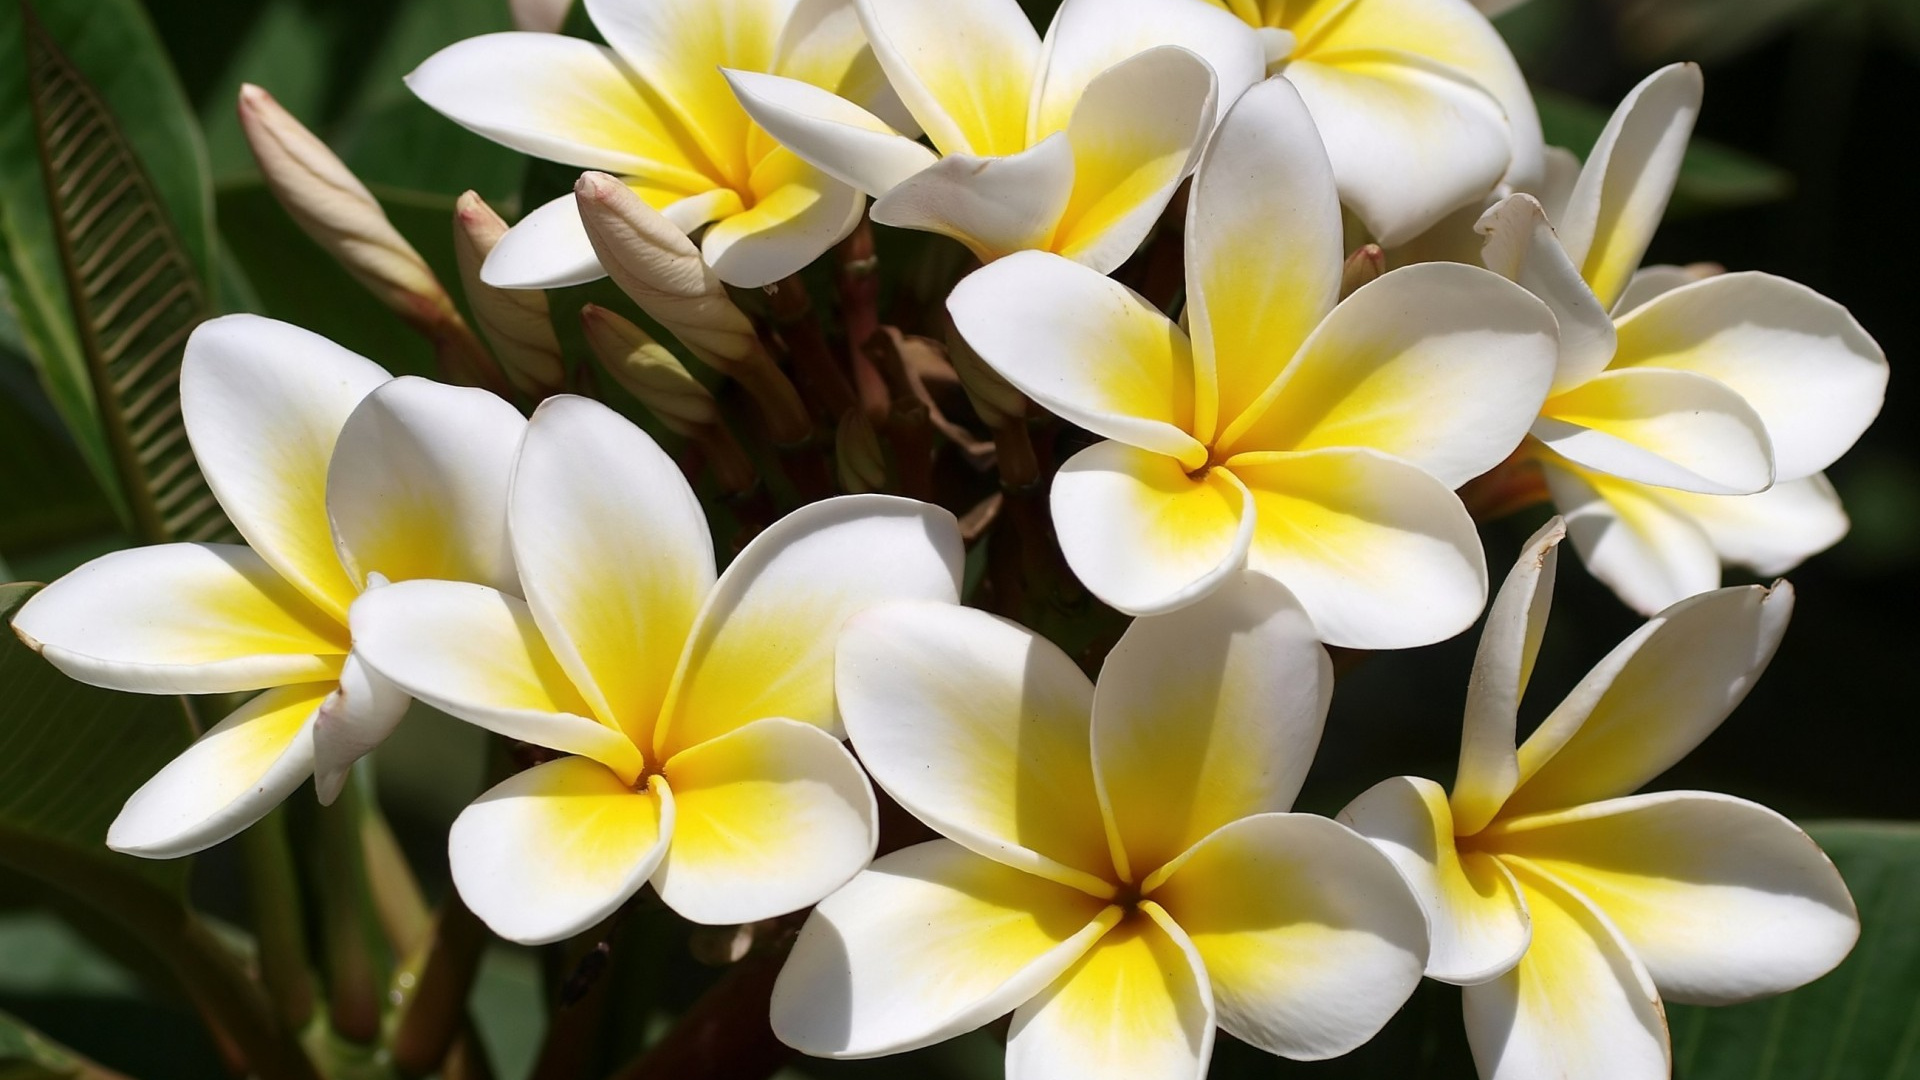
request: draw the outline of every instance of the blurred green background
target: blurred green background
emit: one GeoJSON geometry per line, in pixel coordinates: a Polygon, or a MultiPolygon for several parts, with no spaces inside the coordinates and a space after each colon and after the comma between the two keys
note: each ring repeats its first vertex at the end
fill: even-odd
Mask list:
{"type": "MultiPolygon", "coordinates": [[[[1901,151],[1920,140],[1920,0],[1532,0],[1499,20],[1540,94],[1549,139],[1583,152],[1617,99],[1659,62],[1696,58],[1706,66],[1708,97],[1688,175],[1649,262],[1711,261],[1790,276],[1848,305],[1889,354],[1896,372],[1883,419],[1831,474],[1855,522],[1848,540],[1793,574],[1800,605],[1782,651],[1757,691],[1720,733],[1659,786],[1708,788],[1759,800],[1803,821],[1920,819],[1913,727],[1920,681],[1920,438],[1913,423],[1920,391],[1902,369],[1920,345],[1913,253],[1920,248],[1915,175],[1901,151]]],[[[219,307],[264,313],[312,328],[399,371],[427,372],[429,352],[301,234],[260,184],[234,115],[241,82],[263,84],[342,155],[446,280],[454,280],[448,218],[458,193],[475,188],[509,216],[564,189],[571,177],[469,135],[410,98],[399,77],[445,43],[512,25],[505,0],[149,0],[145,8],[204,136],[213,193],[219,307]]],[[[1672,1009],[1680,1077],[1920,1079],[1920,874],[1911,830],[1827,825],[1818,831],[1851,876],[1872,944],[1827,982],[1787,999],[1718,1012],[1672,1009]]],[[[18,1069],[7,1013],[109,1067],[152,1080],[220,1075],[219,1059],[182,1002],[126,943],[20,879],[0,870],[0,1078],[66,1074],[18,1069]]],[[[129,542],[31,366],[13,309],[0,305],[0,580],[49,580],[87,558],[129,542]]],[[[1401,773],[1450,777],[1474,634],[1429,649],[1371,657],[1343,678],[1302,808],[1330,813],[1378,779],[1401,773]]],[[[480,787],[483,743],[472,729],[420,710],[374,763],[382,802],[431,894],[445,889],[445,827],[480,787]]],[[[684,929],[644,906],[622,931],[616,968],[623,1006],[590,1053],[600,1075],[643,1045],[717,975],[691,958],[684,929]]],[[[1377,1043],[1344,1061],[1305,1066],[1273,1061],[1222,1040],[1214,1076],[1470,1076],[1454,990],[1429,985],[1377,1043]]],[[[521,1080],[532,1066],[563,965],[536,951],[497,946],[488,955],[473,1007],[502,1079],[521,1080]]],[[[1604,589],[1568,565],[1528,709],[1535,719],[1638,621],[1604,589]]],[[[918,1055],[862,1064],[795,1063],[787,1076],[995,1078],[1001,1054],[992,1029],[918,1055]]],[[[245,921],[237,856],[229,843],[194,860],[191,895],[207,912],[234,925],[245,921]]],[[[1539,516],[1489,526],[1488,556],[1498,578],[1539,516]]],[[[296,837],[311,809],[304,792],[288,804],[296,837]]],[[[134,2],[99,4],[95,18],[124,18],[134,2]]],[[[0,58],[0,75],[19,79],[17,63],[0,58]]],[[[1053,4],[1028,3],[1043,25],[1053,4]]]]}

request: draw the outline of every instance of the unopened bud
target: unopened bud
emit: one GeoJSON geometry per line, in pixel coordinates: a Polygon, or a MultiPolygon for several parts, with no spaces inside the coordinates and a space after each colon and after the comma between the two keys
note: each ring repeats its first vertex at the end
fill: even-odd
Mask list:
{"type": "Polygon", "coordinates": [[[510,7],[515,29],[522,31],[557,33],[562,29],[573,0],[510,0],[510,7]]]}
{"type": "Polygon", "coordinates": [[[581,319],[586,338],[598,358],[612,377],[666,426],[680,435],[691,436],[717,419],[717,406],[711,393],[666,348],[651,338],[643,329],[608,309],[590,304],[582,308],[581,319]]]}
{"type": "Polygon", "coordinates": [[[1351,295],[1360,288],[1385,274],[1387,261],[1384,251],[1378,244],[1368,243],[1357,248],[1346,260],[1343,266],[1340,296],[1344,298],[1351,295]]]}
{"type": "Polygon", "coordinates": [[[842,490],[850,494],[861,494],[881,491],[886,487],[887,471],[885,455],[876,431],[864,411],[856,407],[850,407],[843,413],[836,432],[835,447],[836,471],[842,490]]]}
{"type": "Polygon", "coordinates": [[[983,422],[992,428],[999,428],[1026,415],[1027,399],[987,364],[956,330],[948,336],[948,358],[969,400],[983,422]]]}
{"type": "Polygon", "coordinates": [[[486,285],[479,274],[486,257],[507,230],[506,222],[476,193],[469,190],[456,202],[454,233],[455,250],[466,298],[480,328],[516,388],[536,398],[545,397],[564,389],[565,377],[562,349],[553,328],[546,294],[539,290],[508,290],[486,285]]]}

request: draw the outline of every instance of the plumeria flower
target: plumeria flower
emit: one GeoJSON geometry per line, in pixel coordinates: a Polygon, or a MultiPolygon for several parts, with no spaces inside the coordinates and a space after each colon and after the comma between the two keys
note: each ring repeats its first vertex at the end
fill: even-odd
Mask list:
{"type": "MultiPolygon", "coordinates": [[[[896,115],[884,102],[889,93],[846,0],[585,0],[586,11],[611,48],[552,33],[510,32],[475,37],[441,50],[407,77],[408,86],[427,104],[480,135],[534,156],[622,177],[644,201],[689,235],[708,225],[700,247],[714,272],[731,285],[754,288],[776,282],[804,268],[855,228],[865,207],[862,195],[778,146],[744,114],[720,72],[721,67],[778,73],[896,115]]],[[[570,193],[528,213],[488,256],[482,275],[489,284],[511,288],[554,288],[598,279],[603,273],[570,193]]]]}
{"type": "Polygon", "coordinates": [[[1068,564],[1093,593],[1121,611],[1148,615],[1190,604],[1248,565],[1281,580],[1299,598],[1327,643],[1364,648],[1404,648],[1445,638],[1470,626],[1486,599],[1486,574],[1477,532],[1452,489],[1500,462],[1518,445],[1546,393],[1556,354],[1553,316],[1536,298],[1489,272],[1460,264],[1425,264],[1388,273],[1337,304],[1343,262],[1340,216],[1328,157],[1297,90],[1277,78],[1250,90],[1226,119],[1197,172],[1187,226],[1187,331],[1123,286],[1055,255],[1026,252],[987,267],[960,283],[949,303],[956,325],[984,360],[1041,405],[1108,440],[1079,453],[1062,468],[1051,491],[1053,517],[1068,564]]]}
{"type": "Polygon", "coordinates": [[[1795,283],[1759,272],[1726,274],[1695,281],[1669,267],[1636,273],[1673,190],[1702,97],[1699,68],[1675,64],[1650,76],[1625,99],[1602,134],[1562,209],[1521,194],[1492,209],[1483,220],[1486,264],[1546,299],[1559,318],[1562,353],[1551,396],[1532,430],[1550,487],[1589,568],[1634,607],[1648,613],[1719,585],[1721,560],[1744,563],[1766,573],[1783,572],[1845,533],[1845,516],[1820,472],[1852,446],[1881,409],[1888,375],[1884,354],[1843,307],[1795,283]]]}
{"type": "Polygon", "coordinates": [[[934,1044],[1012,1012],[1006,1059],[1010,1080],[1082,1076],[1193,1080],[1205,1076],[1216,1026],[1264,1050],[1301,1060],[1338,1056],[1364,1043],[1397,1011],[1417,983],[1428,949],[1421,910],[1391,863],[1359,837],[1327,818],[1287,812],[1314,756],[1333,685],[1331,666],[1305,614],[1283,585],[1251,571],[1205,601],[1173,614],[1135,621],[1109,657],[1096,687],[1060,649],[1021,627],[972,609],[923,603],[885,605],[853,619],[842,634],[836,671],[840,704],[851,739],[877,784],[943,837],[884,856],[811,914],[773,991],[772,1028],[788,1045],[817,1056],[869,1058],[934,1044]]]}
{"type": "Polygon", "coordinates": [[[533,415],[513,475],[507,521],[526,599],[476,584],[419,581],[378,589],[354,607],[353,627],[369,664],[422,701],[492,731],[570,755],[520,773],[488,791],[458,817],[449,836],[453,880],[465,902],[496,932],[514,941],[543,944],[580,932],[609,915],[650,881],[671,908],[695,922],[748,923],[809,906],[848,880],[871,859],[876,839],[874,798],[863,773],[838,739],[831,670],[835,631],[849,616],[876,602],[903,598],[956,603],[962,550],[956,521],[944,511],[909,500],[878,496],[845,497],[807,506],[758,535],[719,576],[703,509],[675,464],[648,436],[602,404],[565,396],[548,399],[533,415]]]}
{"type": "Polygon", "coordinates": [[[1503,183],[1509,190],[1530,190],[1544,178],[1544,148],[1537,111],[1523,75],[1497,29],[1466,0],[1213,0],[1260,30],[1271,72],[1295,83],[1325,137],[1342,199],[1381,245],[1394,248],[1415,238],[1453,211],[1481,201],[1503,183]]]}
{"type": "Polygon", "coordinates": [[[311,774],[324,802],[338,794],[352,764],[385,738],[403,717],[410,699],[366,666],[349,631],[349,607],[367,590],[412,578],[461,578],[511,592],[518,587],[505,535],[508,481],[525,421],[513,407],[484,391],[401,377],[312,333],[272,320],[239,314],[206,322],[188,339],[179,380],[186,436],[216,498],[247,544],[178,543],[120,551],[93,560],[53,583],[28,602],[13,621],[16,633],[63,672],[82,682],[122,691],[162,694],[216,694],[265,690],[209,730],[133,795],[109,830],[107,844],[122,852],[158,859],[191,854],[233,836],[268,813],[311,774]]]}
{"type": "Polygon", "coordinates": [[[1630,794],[1677,762],[1715,730],[1759,678],[1779,643],[1795,598],[1789,584],[1731,588],[1697,596],[1664,611],[1603,659],[1516,751],[1516,713],[1545,630],[1562,524],[1556,519],[1532,539],[1491,608],[1470,684],[1459,769],[1451,796],[1433,781],[1408,776],[1386,781],[1360,796],[1339,816],[1394,858],[1427,908],[1432,934],[1430,977],[1463,985],[1468,1039],[1486,1080],[1664,1080],[1670,1073],[1670,1048],[1662,1000],[1721,1005],[1781,992],[1818,978],[1846,957],[1859,933],[1856,909],[1837,870],[1809,837],[1774,811],[1731,796],[1685,791],[1630,794]]]}
{"type": "Polygon", "coordinates": [[[863,27],[895,91],[932,142],[932,151],[850,100],[797,80],[734,70],[728,75],[748,112],[786,146],[826,172],[876,197],[873,221],[953,236],[985,261],[1028,249],[1056,252],[1105,273],[1117,268],[1139,246],[1188,172],[1225,106],[1262,76],[1260,44],[1249,28],[1198,0],[1065,0],[1043,42],[1015,0],[854,0],[863,27]]]}

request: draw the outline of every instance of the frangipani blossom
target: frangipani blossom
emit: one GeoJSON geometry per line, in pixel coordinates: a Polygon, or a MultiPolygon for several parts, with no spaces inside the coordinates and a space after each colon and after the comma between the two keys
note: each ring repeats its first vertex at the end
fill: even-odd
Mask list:
{"type": "Polygon", "coordinates": [[[651,881],[669,907],[697,923],[746,923],[807,907],[847,881],[871,858],[876,840],[874,796],[859,767],[838,740],[832,678],[834,632],[849,616],[877,602],[904,598],[957,603],[961,545],[956,522],[945,511],[906,499],[848,496],[806,506],[758,535],[720,575],[703,509],[673,461],[643,432],[602,404],[557,396],[536,409],[513,473],[507,528],[526,600],[472,583],[414,582],[376,590],[354,607],[353,629],[369,664],[422,701],[494,732],[572,755],[527,770],[490,789],[456,819],[449,839],[453,879],[467,905],[501,936],[530,944],[558,940],[595,925],[651,881]]]}
{"type": "MultiPolygon", "coordinates": [[[[473,38],[442,49],[407,77],[407,84],[424,102],[471,130],[527,154],[622,177],[644,201],[689,235],[707,225],[701,249],[717,276],[736,287],[762,287],[799,271],[852,231],[865,207],[862,195],[784,150],[748,119],[719,71],[722,67],[781,74],[881,109],[888,91],[846,0],[585,0],[586,11],[612,48],[556,34],[507,31],[473,38]]],[[[483,277],[491,285],[510,288],[554,288],[594,280],[604,275],[570,194],[537,208],[507,233],[485,262],[483,277]]]]}
{"type": "Polygon", "coordinates": [[[1675,64],[1650,76],[1621,103],[1561,209],[1520,194],[1498,205],[1483,218],[1486,264],[1546,299],[1560,322],[1562,353],[1553,391],[1532,431],[1556,501],[1589,568],[1635,608],[1649,613],[1719,585],[1722,558],[1776,574],[1835,541],[1845,530],[1845,516],[1820,472],[1849,449],[1879,413],[1889,372],[1881,349],[1840,305],[1796,283],[1762,273],[1723,274],[1694,281],[1668,267],[1636,273],[1673,190],[1703,91],[1698,67],[1675,64]]]}
{"type": "Polygon", "coordinates": [[[1015,386],[1058,415],[1106,439],[1065,463],[1051,489],[1052,513],[1066,561],[1094,594],[1124,612],[1149,615],[1190,604],[1248,565],[1283,581],[1308,611],[1325,642],[1360,648],[1400,648],[1438,641],[1470,626],[1486,599],[1486,573],[1475,527],[1452,489],[1500,462],[1519,444],[1548,389],[1556,351],[1553,316],[1538,300],[1492,273],[1460,264],[1425,264],[1388,273],[1337,304],[1343,259],[1337,198],[1325,150],[1297,90],[1277,78],[1250,90],[1227,117],[1195,176],[1187,226],[1187,330],[1119,284],[1055,255],[1025,252],[982,269],[958,285],[948,303],[957,327],[983,359],[1015,386]]]}
{"type": "Polygon", "coordinates": [[[1462,206],[1478,206],[1503,183],[1507,190],[1531,190],[1544,179],[1544,147],[1537,111],[1523,75],[1497,29],[1467,0],[1211,0],[1259,29],[1272,73],[1283,75],[1299,89],[1327,144],[1342,199],[1381,245],[1392,248],[1410,241],[1462,206]]]}
{"type": "Polygon", "coordinates": [[[1198,0],[1065,0],[1043,42],[1016,0],[853,0],[866,34],[897,95],[934,145],[932,151],[854,102],[799,81],[741,71],[727,73],[747,111],[786,146],[818,167],[878,199],[871,211],[874,222],[945,234],[964,243],[984,262],[1023,250],[1051,250],[1106,274],[1126,260],[1145,238],[1201,151],[1220,111],[1262,76],[1261,46],[1249,28],[1198,0]]]}
{"type": "Polygon", "coordinates": [[[1110,656],[1096,687],[1058,647],[1020,627],[972,609],[923,603],[886,605],[853,619],[840,637],[838,695],[851,740],[878,784],[943,838],[886,855],[814,910],[773,990],[773,1031],[791,1046],[818,1057],[872,1057],[934,1044],[1012,1012],[1006,1064],[1010,1080],[1067,1077],[1192,1080],[1205,1076],[1216,1026],[1264,1050],[1301,1060],[1339,1056],[1366,1041],[1396,1012],[1417,983],[1428,947],[1421,911],[1391,863],[1357,836],[1326,818],[1287,812],[1312,761],[1332,689],[1331,665],[1303,611],[1277,581],[1252,573],[1179,613],[1135,621],[1110,656]]]}
{"type": "Polygon", "coordinates": [[[1688,599],[1663,612],[1606,656],[1517,750],[1516,715],[1546,626],[1561,526],[1556,519],[1531,540],[1490,611],[1469,690],[1459,770],[1451,797],[1433,781],[1408,776],[1386,781],[1359,797],[1339,816],[1394,858],[1426,905],[1433,934],[1429,976],[1462,985],[1469,1039],[1482,1076],[1490,1080],[1665,1080],[1672,1056],[1661,999],[1708,1004],[1732,1003],[1792,989],[1824,974],[1845,958],[1860,931],[1855,907],[1836,869],[1810,838],[1779,814],[1740,798],[1689,791],[1631,794],[1677,762],[1715,730],[1759,678],[1778,645],[1794,601],[1789,584],[1729,588],[1688,599]]]}
{"type": "Polygon", "coordinates": [[[131,797],[106,837],[114,850],[159,859],[191,854],[228,838],[260,819],[312,774],[324,802],[338,794],[350,766],[392,732],[410,699],[366,666],[349,631],[348,609],[358,595],[385,582],[425,577],[472,580],[508,591],[519,588],[505,537],[508,481],[525,421],[512,406],[484,391],[392,376],[373,363],[297,326],[239,314],[205,323],[189,338],[180,374],[181,409],[195,456],[225,514],[250,545],[178,543],[115,552],[87,563],[39,592],[14,618],[15,632],[63,672],[88,684],[143,694],[215,694],[265,690],[212,728],[131,797]]]}

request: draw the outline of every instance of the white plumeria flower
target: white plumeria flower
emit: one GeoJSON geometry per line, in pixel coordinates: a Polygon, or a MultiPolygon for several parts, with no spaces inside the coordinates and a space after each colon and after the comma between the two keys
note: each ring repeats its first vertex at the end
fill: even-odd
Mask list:
{"type": "Polygon", "coordinates": [[[92,685],[139,693],[210,694],[266,690],[216,725],[132,796],[108,832],[107,844],[122,852],[161,859],[190,854],[227,839],[263,817],[312,774],[324,802],[338,794],[351,765],[388,735],[409,706],[408,697],[366,666],[349,632],[349,608],[363,591],[385,582],[432,576],[478,581],[509,591],[518,588],[505,534],[509,471],[526,422],[512,406],[484,391],[400,377],[308,331],[260,317],[237,315],[206,322],[188,339],[180,375],[181,409],[193,452],[225,514],[250,545],[178,543],[115,552],[87,563],[35,595],[13,621],[15,631],[65,674],[92,685]]]}
{"type": "Polygon", "coordinates": [[[1328,643],[1361,648],[1399,648],[1431,643],[1469,627],[1486,600],[1486,572],[1475,526],[1452,490],[1502,460],[1519,444],[1545,396],[1556,356],[1553,315],[1535,298],[1491,272],[1460,264],[1425,264],[1388,273],[1337,304],[1342,264],[1339,209],[1326,153],[1296,89],[1276,78],[1249,91],[1227,117],[1197,172],[1187,222],[1187,333],[1140,296],[1066,259],[1042,253],[1019,254],[980,270],[956,287],[949,304],[956,325],[986,362],[1047,409],[1107,439],[1067,461],[1051,489],[1053,519],[1068,563],[1092,592],[1121,611],[1150,615],[1193,602],[1248,564],[1279,579],[1300,599],[1328,643]]]}
{"type": "Polygon", "coordinates": [[[1695,281],[1667,266],[1636,272],[1672,193],[1701,99],[1702,77],[1694,65],[1673,65],[1650,76],[1618,107],[1561,208],[1520,194],[1493,208],[1482,221],[1487,265],[1536,292],[1558,316],[1562,351],[1553,391],[1533,429],[1550,487],[1589,568],[1635,608],[1648,613],[1719,585],[1722,558],[1776,574],[1832,543],[1845,531],[1845,516],[1820,472],[1850,448],[1879,413],[1889,373],[1883,352],[1843,307],[1796,283],[1762,273],[1725,274],[1695,281]]]}
{"type": "Polygon", "coordinates": [[[1211,0],[1260,30],[1272,73],[1281,74],[1298,87],[1325,138],[1343,201],[1381,245],[1392,248],[1410,241],[1462,207],[1478,205],[1502,183],[1510,190],[1530,190],[1544,178],[1544,146],[1534,101],[1519,67],[1497,29],[1466,0],[1211,0]]]}
{"type": "Polygon", "coordinates": [[[1109,657],[1096,687],[1059,648],[1021,627],[972,609],[921,603],[887,605],[853,619],[840,637],[838,695],[850,738],[878,785],[944,837],[884,856],[813,912],[773,990],[772,1019],[776,1035],[806,1054],[867,1058],[932,1045],[1012,1012],[1006,1068],[1010,1080],[1075,1077],[1193,1080],[1205,1076],[1216,1026],[1262,1049],[1301,1060],[1338,1056],[1364,1043],[1399,1009],[1417,983],[1428,951],[1424,920],[1401,875],[1362,839],[1329,819],[1289,812],[1319,740],[1334,678],[1307,616],[1281,584],[1251,571],[1201,604],[1133,624],[1109,657]]]}
{"type": "Polygon", "coordinates": [[[1249,28],[1200,0],[1065,0],[1043,42],[1015,0],[854,0],[866,34],[895,91],[934,145],[932,151],[847,99],[795,80],[737,71],[728,74],[745,108],[769,131],[800,156],[878,199],[871,211],[874,222],[949,235],[967,245],[983,262],[1024,250],[1055,251],[1106,274],[1124,262],[1146,237],[1202,149],[1220,111],[1262,76],[1261,46],[1249,28]]]}
{"type": "Polygon", "coordinates": [[[573,755],[521,772],[486,793],[457,818],[449,838],[453,880],[465,902],[502,937],[531,944],[559,940],[597,924],[651,881],[669,907],[697,923],[743,924],[807,907],[847,881],[870,860],[876,843],[874,797],[859,767],[838,740],[832,680],[834,633],[849,616],[877,602],[908,598],[957,603],[962,541],[952,515],[919,502],[880,496],[843,497],[807,506],[758,535],[719,576],[704,511],[676,465],[647,435],[602,404],[557,396],[535,411],[514,471],[508,514],[510,540],[526,599],[470,583],[422,582],[391,585],[367,595],[353,610],[355,636],[370,665],[423,702],[495,732],[573,755]]]}
{"type": "MultiPolygon", "coordinates": [[[[426,103],[471,130],[527,154],[621,177],[644,201],[689,235],[709,224],[700,244],[706,260],[724,282],[745,288],[769,285],[804,268],[854,229],[865,207],[862,195],[781,148],[746,117],[720,72],[721,67],[781,74],[886,110],[888,91],[846,0],[585,0],[586,11],[612,48],[556,34],[511,32],[475,37],[441,50],[407,77],[407,85],[426,103]]],[[[509,288],[552,288],[592,281],[604,275],[570,193],[528,213],[489,255],[481,275],[488,284],[509,288]]]]}
{"type": "Polygon", "coordinates": [[[1716,729],[1759,677],[1776,649],[1794,603],[1789,584],[1730,588],[1691,598],[1661,613],[1602,660],[1516,751],[1516,716],[1545,629],[1562,526],[1556,519],[1533,538],[1490,611],[1470,686],[1459,769],[1452,796],[1432,781],[1407,776],[1386,781],[1356,799],[1339,817],[1381,846],[1413,883],[1428,912],[1432,936],[1430,977],[1464,985],[1466,1025],[1476,1061],[1486,1080],[1663,1080],[1670,1074],[1670,1045],[1661,999],[1704,1004],[1734,1003],[1795,988],[1833,969],[1851,949],[1860,931],[1855,907],[1838,872],[1809,836],[1772,810],[1730,796],[1686,791],[1630,794],[1675,764],[1716,729]]]}

